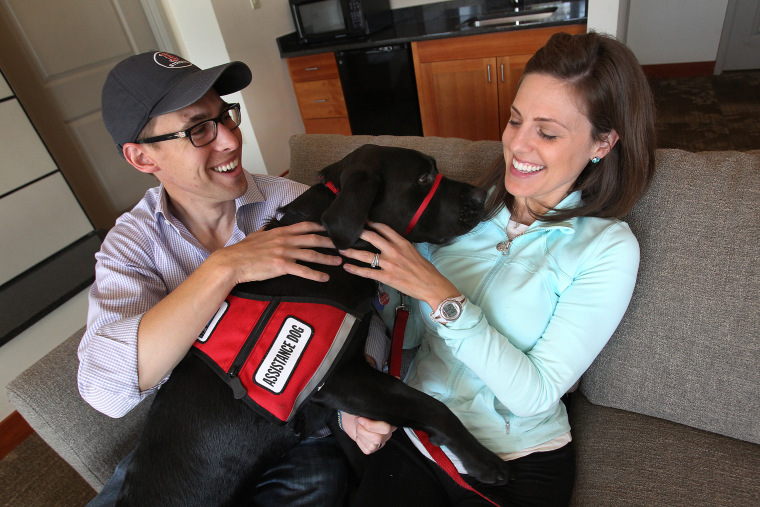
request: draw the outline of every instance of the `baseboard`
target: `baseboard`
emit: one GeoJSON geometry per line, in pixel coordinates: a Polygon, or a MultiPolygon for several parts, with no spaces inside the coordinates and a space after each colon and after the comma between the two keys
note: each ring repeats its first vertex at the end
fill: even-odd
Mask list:
{"type": "Polygon", "coordinates": [[[2,459],[34,432],[28,424],[18,412],[14,411],[13,413],[0,422],[0,459],[2,459]]]}
{"type": "Polygon", "coordinates": [[[652,79],[672,78],[693,77],[711,76],[714,72],[716,61],[707,61],[705,62],[694,62],[652,65],[643,65],[642,68],[647,78],[652,79]]]}

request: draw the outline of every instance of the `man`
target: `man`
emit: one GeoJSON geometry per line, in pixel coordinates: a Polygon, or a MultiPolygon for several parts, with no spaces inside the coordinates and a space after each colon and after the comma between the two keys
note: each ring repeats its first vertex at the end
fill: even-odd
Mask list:
{"type": "MultiPolygon", "coordinates": [[[[112,417],[122,416],[159,387],[184,356],[235,284],[289,274],[324,282],[328,275],[296,263],[300,260],[329,265],[340,265],[340,257],[318,253],[313,248],[334,246],[328,238],[315,234],[324,228],[309,222],[267,231],[260,230],[275,211],[305,190],[305,186],[282,178],[246,173],[241,164],[240,106],[223,102],[221,96],[241,90],[251,82],[251,71],[242,61],[203,70],[172,53],[150,52],[130,57],[116,65],[108,76],[102,92],[102,117],[121,154],[136,170],[154,175],[161,185],[149,190],[133,210],[121,216],[106,238],[97,256],[96,279],[89,296],[88,328],[79,347],[78,387],[83,398],[98,410],[112,417]]],[[[345,488],[345,463],[332,437],[306,439],[255,485],[254,503],[265,505],[340,505],[345,488]]],[[[92,505],[112,504],[120,489],[128,457],[92,505]]]]}

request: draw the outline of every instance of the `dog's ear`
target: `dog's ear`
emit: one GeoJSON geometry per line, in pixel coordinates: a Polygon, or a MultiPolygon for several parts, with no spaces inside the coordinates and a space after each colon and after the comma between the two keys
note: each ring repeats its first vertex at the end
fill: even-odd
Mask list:
{"type": "Polygon", "coordinates": [[[333,182],[338,187],[339,193],[334,201],[321,216],[321,221],[333,242],[340,249],[349,248],[357,241],[366,222],[369,212],[381,186],[380,172],[375,170],[360,162],[349,163],[345,160],[336,163],[324,169],[321,174],[325,179],[333,182]]]}

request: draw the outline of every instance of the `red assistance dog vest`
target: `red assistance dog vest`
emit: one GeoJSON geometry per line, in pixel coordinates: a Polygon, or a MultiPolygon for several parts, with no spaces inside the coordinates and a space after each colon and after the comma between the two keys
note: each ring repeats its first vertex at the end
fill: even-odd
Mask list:
{"type": "Polygon", "coordinates": [[[232,293],[225,301],[194,344],[194,350],[233,390],[235,398],[240,399],[269,420],[281,424],[289,422],[299,408],[322,384],[358,327],[359,319],[334,303],[317,298],[277,297],[236,294],[232,293]]]}

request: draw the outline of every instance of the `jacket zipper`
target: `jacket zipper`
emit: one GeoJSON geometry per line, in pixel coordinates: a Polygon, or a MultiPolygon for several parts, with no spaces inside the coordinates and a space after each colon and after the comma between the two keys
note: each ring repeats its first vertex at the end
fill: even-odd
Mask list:
{"type": "Polygon", "coordinates": [[[509,261],[508,258],[511,247],[514,240],[528,233],[527,231],[511,239],[508,239],[497,244],[496,249],[502,254],[488,272],[478,286],[478,288],[471,299],[472,302],[476,304],[480,304],[482,294],[485,288],[489,286],[491,280],[500,269],[501,265],[509,261]]]}
{"type": "Polygon", "coordinates": [[[266,325],[279,305],[282,297],[273,297],[261,315],[232,364],[228,372],[230,379],[229,384],[232,389],[235,398],[240,399],[247,395],[247,391],[239,377],[239,373],[258,340],[259,336],[266,325]]]}

